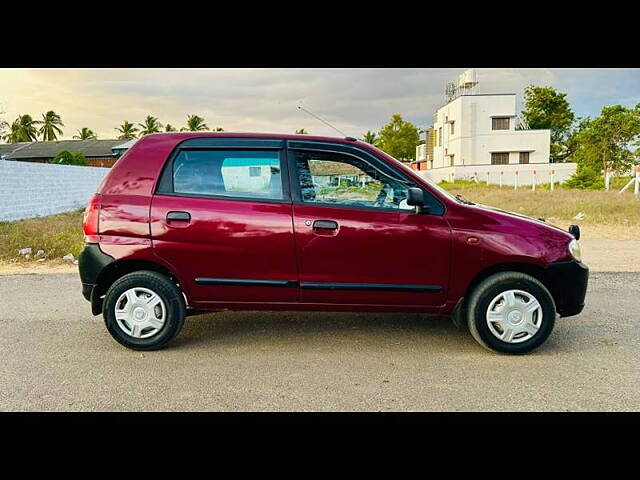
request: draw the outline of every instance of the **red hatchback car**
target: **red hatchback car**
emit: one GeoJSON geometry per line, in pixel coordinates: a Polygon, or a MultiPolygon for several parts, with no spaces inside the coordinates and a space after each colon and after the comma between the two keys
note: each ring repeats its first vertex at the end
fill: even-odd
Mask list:
{"type": "Polygon", "coordinates": [[[84,227],[86,245],[79,258],[84,297],[91,302],[93,315],[102,313],[109,333],[124,346],[141,351],[163,348],[179,333],[188,314],[222,310],[383,311],[451,314],[457,325],[467,325],[474,338],[486,348],[503,353],[525,353],[541,345],[551,333],[557,316],[573,316],[583,310],[589,270],[580,260],[579,229],[573,225],[569,233],[535,219],[497,210],[451,195],[375,147],[352,138],[336,138],[299,135],[211,133],[194,132],[144,135],[113,167],[86,208],[84,227]]]}

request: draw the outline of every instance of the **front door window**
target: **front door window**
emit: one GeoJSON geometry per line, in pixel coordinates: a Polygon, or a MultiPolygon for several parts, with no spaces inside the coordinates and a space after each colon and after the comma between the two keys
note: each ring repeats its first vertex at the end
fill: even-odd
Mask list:
{"type": "Polygon", "coordinates": [[[374,208],[384,210],[414,210],[406,202],[408,187],[404,183],[381,172],[363,160],[350,155],[328,152],[296,151],[295,156],[301,195],[301,200],[305,203],[361,208],[374,208]]]}

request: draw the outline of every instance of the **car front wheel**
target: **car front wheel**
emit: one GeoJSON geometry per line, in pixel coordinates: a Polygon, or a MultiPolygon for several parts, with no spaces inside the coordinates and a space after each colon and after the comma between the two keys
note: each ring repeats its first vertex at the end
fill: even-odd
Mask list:
{"type": "Polygon", "coordinates": [[[185,311],[185,303],[182,293],[176,284],[164,275],[153,271],[139,271],[125,275],[112,284],[107,292],[103,306],[103,315],[107,329],[114,339],[124,346],[136,350],[155,350],[165,347],[180,331],[184,323],[185,311]]]}
{"type": "Polygon", "coordinates": [[[500,353],[517,354],[526,353],[538,347],[547,340],[555,324],[556,310],[553,298],[546,287],[536,278],[520,272],[501,272],[490,276],[481,282],[470,295],[467,310],[467,321],[470,332],[479,343],[486,348],[500,353]]]}

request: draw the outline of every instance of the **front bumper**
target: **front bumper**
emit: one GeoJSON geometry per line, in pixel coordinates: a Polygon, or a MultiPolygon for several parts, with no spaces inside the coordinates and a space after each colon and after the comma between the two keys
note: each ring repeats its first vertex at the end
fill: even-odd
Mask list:
{"type": "Polygon", "coordinates": [[[566,317],[579,314],[584,309],[587,286],[588,284],[589,268],[584,263],[573,260],[565,262],[556,262],[550,263],[547,267],[547,273],[549,280],[553,297],[556,304],[556,308],[561,317],[566,317]]]}

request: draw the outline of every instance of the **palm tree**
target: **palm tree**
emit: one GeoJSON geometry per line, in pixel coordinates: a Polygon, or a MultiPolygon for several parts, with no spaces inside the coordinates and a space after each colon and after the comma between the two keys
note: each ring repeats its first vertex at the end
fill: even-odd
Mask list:
{"type": "Polygon", "coordinates": [[[210,129],[204,122],[204,118],[200,117],[197,115],[188,115],[187,123],[187,127],[181,128],[181,131],[202,131],[210,129]]]}
{"type": "Polygon", "coordinates": [[[295,131],[296,134],[308,134],[308,132],[303,128],[300,129],[295,131]]]}
{"type": "Polygon", "coordinates": [[[139,129],[129,122],[125,120],[121,126],[116,128],[115,129],[121,133],[118,137],[119,140],[128,140],[136,138],[136,133],[139,129]]]}
{"type": "Polygon", "coordinates": [[[177,132],[177,129],[171,125],[170,124],[166,124],[165,127],[165,132],[177,132]]]}
{"type": "Polygon", "coordinates": [[[24,115],[19,115],[11,125],[10,132],[4,137],[8,143],[27,142],[37,141],[37,130],[35,125],[39,122],[34,121],[30,115],[26,114],[24,115]]]}
{"type": "Polygon", "coordinates": [[[153,133],[158,133],[162,127],[162,123],[158,122],[158,118],[149,115],[145,118],[144,123],[137,124],[144,128],[140,132],[140,136],[142,136],[153,133]]]}
{"type": "Polygon", "coordinates": [[[61,120],[61,117],[53,111],[48,111],[47,113],[42,115],[43,119],[42,121],[33,122],[41,125],[39,132],[42,138],[42,141],[53,141],[57,140],[57,135],[62,135],[62,131],[59,127],[64,125],[61,120]]]}
{"type": "Polygon", "coordinates": [[[85,127],[80,130],[78,130],[78,135],[73,136],[73,139],[86,140],[97,139],[97,137],[92,130],[86,127],[85,127]]]}
{"type": "Polygon", "coordinates": [[[375,132],[367,131],[363,136],[362,140],[365,142],[375,146],[379,142],[379,138],[375,132]]]}
{"type": "Polygon", "coordinates": [[[5,132],[9,129],[9,124],[1,117],[3,116],[5,112],[1,110],[0,111],[0,140],[6,139],[7,135],[9,134],[5,132]]]}

